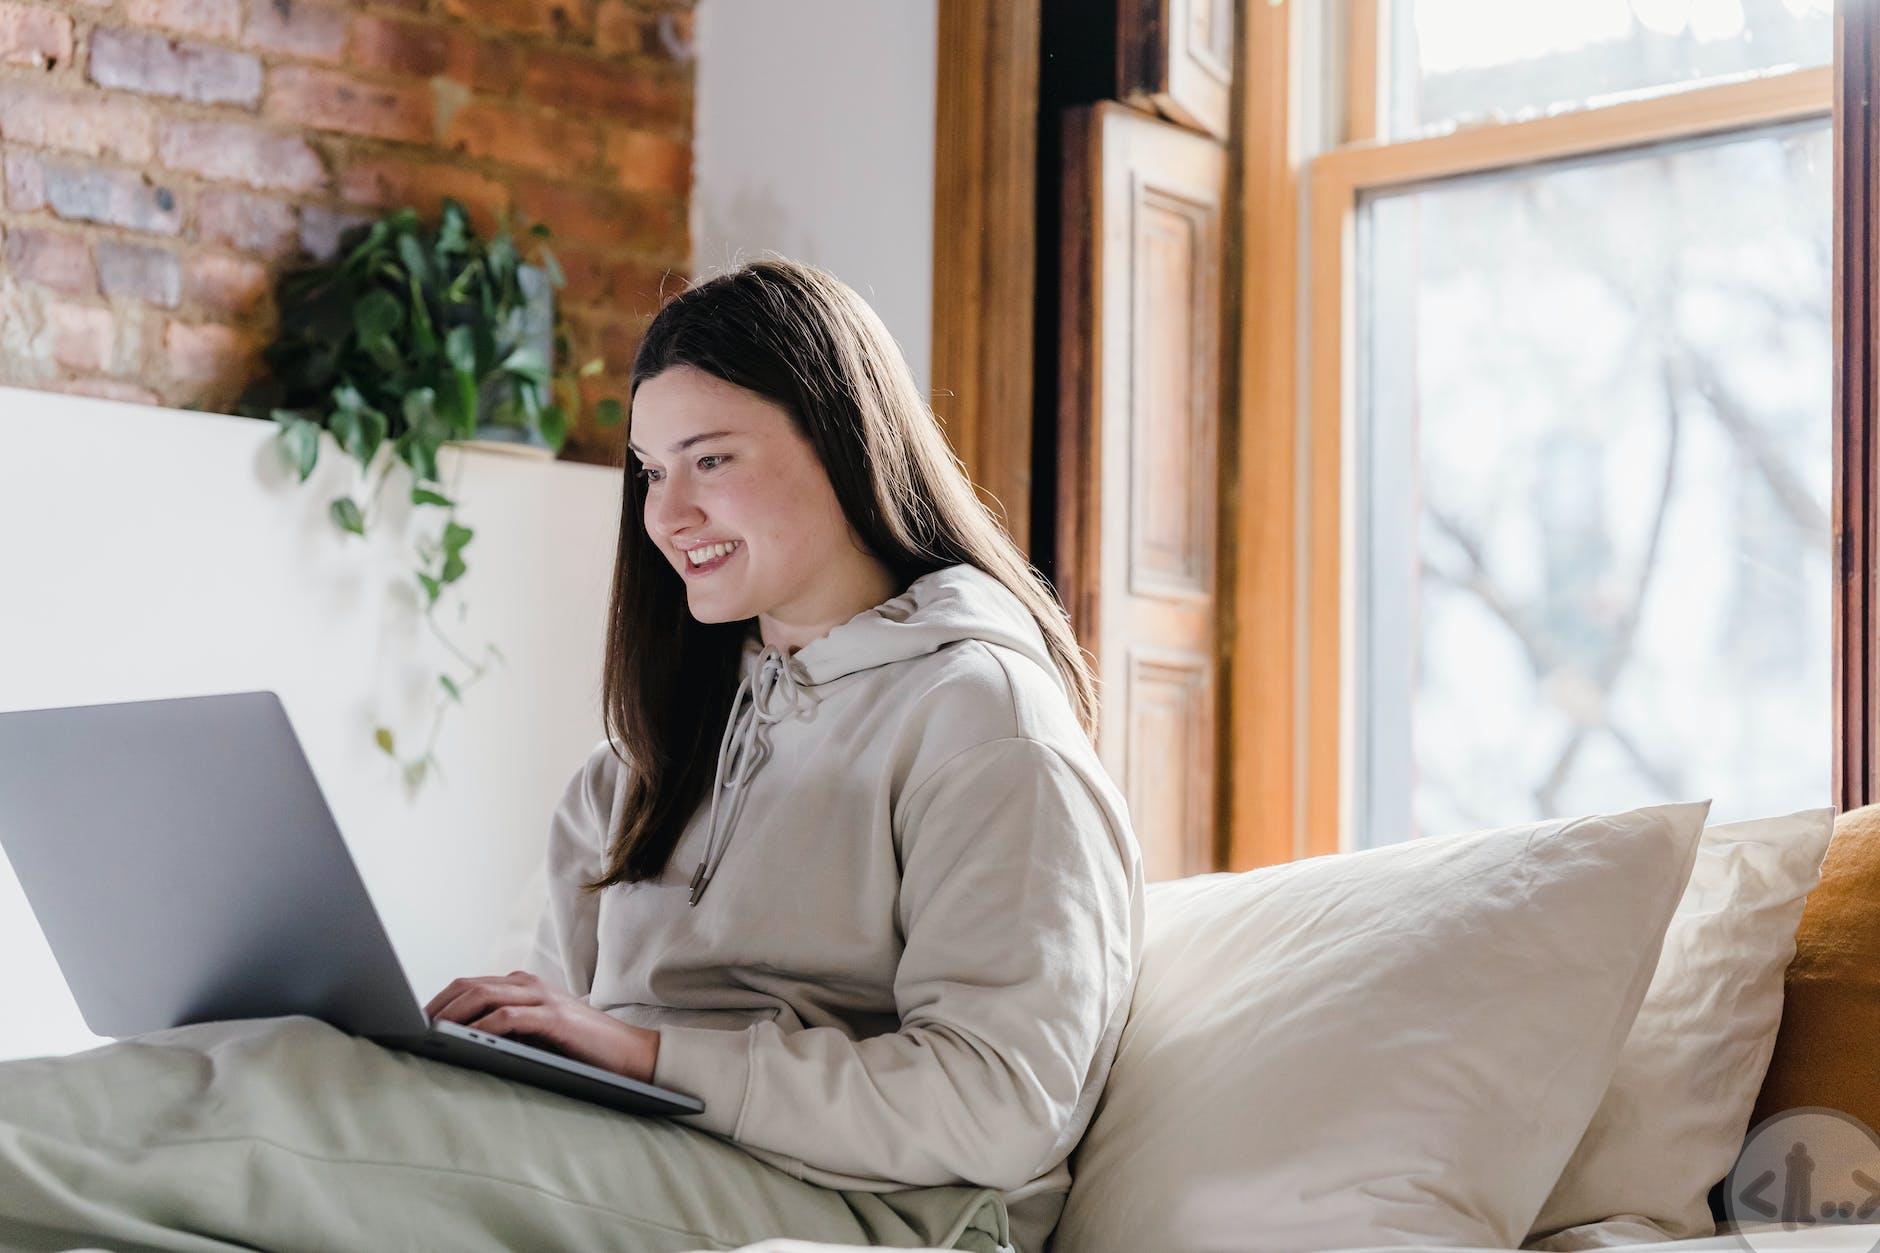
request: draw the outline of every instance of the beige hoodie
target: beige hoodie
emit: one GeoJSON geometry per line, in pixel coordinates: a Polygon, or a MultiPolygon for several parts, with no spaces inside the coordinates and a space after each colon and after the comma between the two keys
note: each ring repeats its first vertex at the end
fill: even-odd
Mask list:
{"type": "Polygon", "coordinates": [[[661,1032],[654,1083],[702,1097],[705,1111],[678,1119],[736,1142],[756,1156],[820,1186],[879,1190],[968,1182],[1003,1193],[1019,1253],[1042,1253],[1069,1186],[1068,1156],[1089,1124],[1119,1041],[1139,964],[1143,931],[1143,868],[1124,802],[1083,733],[1040,632],[1024,605],[994,578],[965,563],[934,572],[788,656],[761,645],[753,622],[711,799],[692,816],[661,878],[582,896],[575,884],[598,874],[624,798],[621,762],[603,740],[570,784],[550,825],[548,898],[529,968],[619,1018],[661,1032]],[[706,854],[715,805],[719,834],[710,875],[693,905],[695,872],[706,854]]]}

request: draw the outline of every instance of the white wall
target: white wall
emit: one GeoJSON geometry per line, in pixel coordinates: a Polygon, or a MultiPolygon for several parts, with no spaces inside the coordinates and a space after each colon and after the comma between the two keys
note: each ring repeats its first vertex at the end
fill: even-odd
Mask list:
{"type": "MultiPolygon", "coordinates": [[[[459,520],[477,531],[465,553],[461,622],[448,592],[439,613],[453,641],[473,652],[493,640],[509,662],[485,676],[443,722],[436,751],[445,771],[408,799],[396,765],[371,743],[370,728],[382,718],[414,746],[425,736],[442,651],[418,616],[405,539],[442,528],[435,509],[396,508],[366,541],[340,533],[325,517],[327,501],[352,485],[358,469],[326,440],[315,476],[301,485],[279,462],[272,423],[0,388],[0,711],[267,688],[279,693],[421,1002],[458,974],[498,973],[485,963],[516,923],[517,903],[541,856],[554,803],[602,733],[598,701],[602,631],[620,503],[617,470],[445,448],[439,471],[458,486],[459,520]]],[[[0,1058],[64,1052],[93,1045],[9,867],[0,859],[0,946],[9,1002],[0,1016],[0,1058]]],[[[406,502],[411,480],[400,466],[381,499],[406,502]]],[[[100,762],[99,786],[110,786],[110,762],[100,762]]]]}
{"type": "Polygon", "coordinates": [[[698,8],[694,186],[692,208],[693,270],[702,277],[773,252],[830,269],[869,301],[900,344],[924,392],[930,385],[937,2],[925,0],[701,0],[698,8]]]}

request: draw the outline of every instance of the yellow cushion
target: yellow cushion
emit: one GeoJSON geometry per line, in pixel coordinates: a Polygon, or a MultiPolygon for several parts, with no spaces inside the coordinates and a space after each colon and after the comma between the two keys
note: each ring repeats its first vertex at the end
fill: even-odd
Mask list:
{"type": "Polygon", "coordinates": [[[1773,1055],[1749,1125],[1793,1107],[1811,1105],[1841,1110],[1880,1130],[1880,919],[1880,803],[1840,814],[1822,866],[1821,880],[1806,902],[1796,937],[1797,952],[1786,973],[1783,1014],[1773,1055]]]}

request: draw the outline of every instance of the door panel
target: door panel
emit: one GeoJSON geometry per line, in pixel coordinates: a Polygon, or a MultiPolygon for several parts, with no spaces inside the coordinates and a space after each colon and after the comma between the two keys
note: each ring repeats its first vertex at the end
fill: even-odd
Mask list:
{"type": "Polygon", "coordinates": [[[1098,747],[1107,768],[1125,791],[1151,880],[1214,870],[1220,865],[1216,819],[1221,650],[1217,616],[1219,553],[1218,492],[1221,402],[1222,251],[1227,162],[1222,144],[1107,101],[1067,114],[1061,348],[1058,585],[1082,642],[1095,656],[1103,704],[1098,747]]]}
{"type": "Polygon", "coordinates": [[[1154,111],[1185,126],[1223,140],[1228,138],[1233,59],[1234,0],[1118,0],[1118,95],[1127,102],[1154,111]]]}

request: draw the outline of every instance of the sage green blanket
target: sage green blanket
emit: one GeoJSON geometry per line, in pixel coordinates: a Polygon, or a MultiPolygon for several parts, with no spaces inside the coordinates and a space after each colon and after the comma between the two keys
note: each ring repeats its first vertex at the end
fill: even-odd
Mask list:
{"type": "Polygon", "coordinates": [[[837,1244],[953,1248],[998,1253],[1010,1240],[1004,1205],[994,1190],[963,1186],[876,1193],[819,1188],[749,1155],[732,1143],[664,1119],[629,1115],[359,1040],[312,1018],[294,1016],[175,1027],[66,1057],[0,1063],[0,1248],[12,1250],[323,1250],[618,1250],[632,1253],[731,1249],[779,1236],[837,1244]]]}

